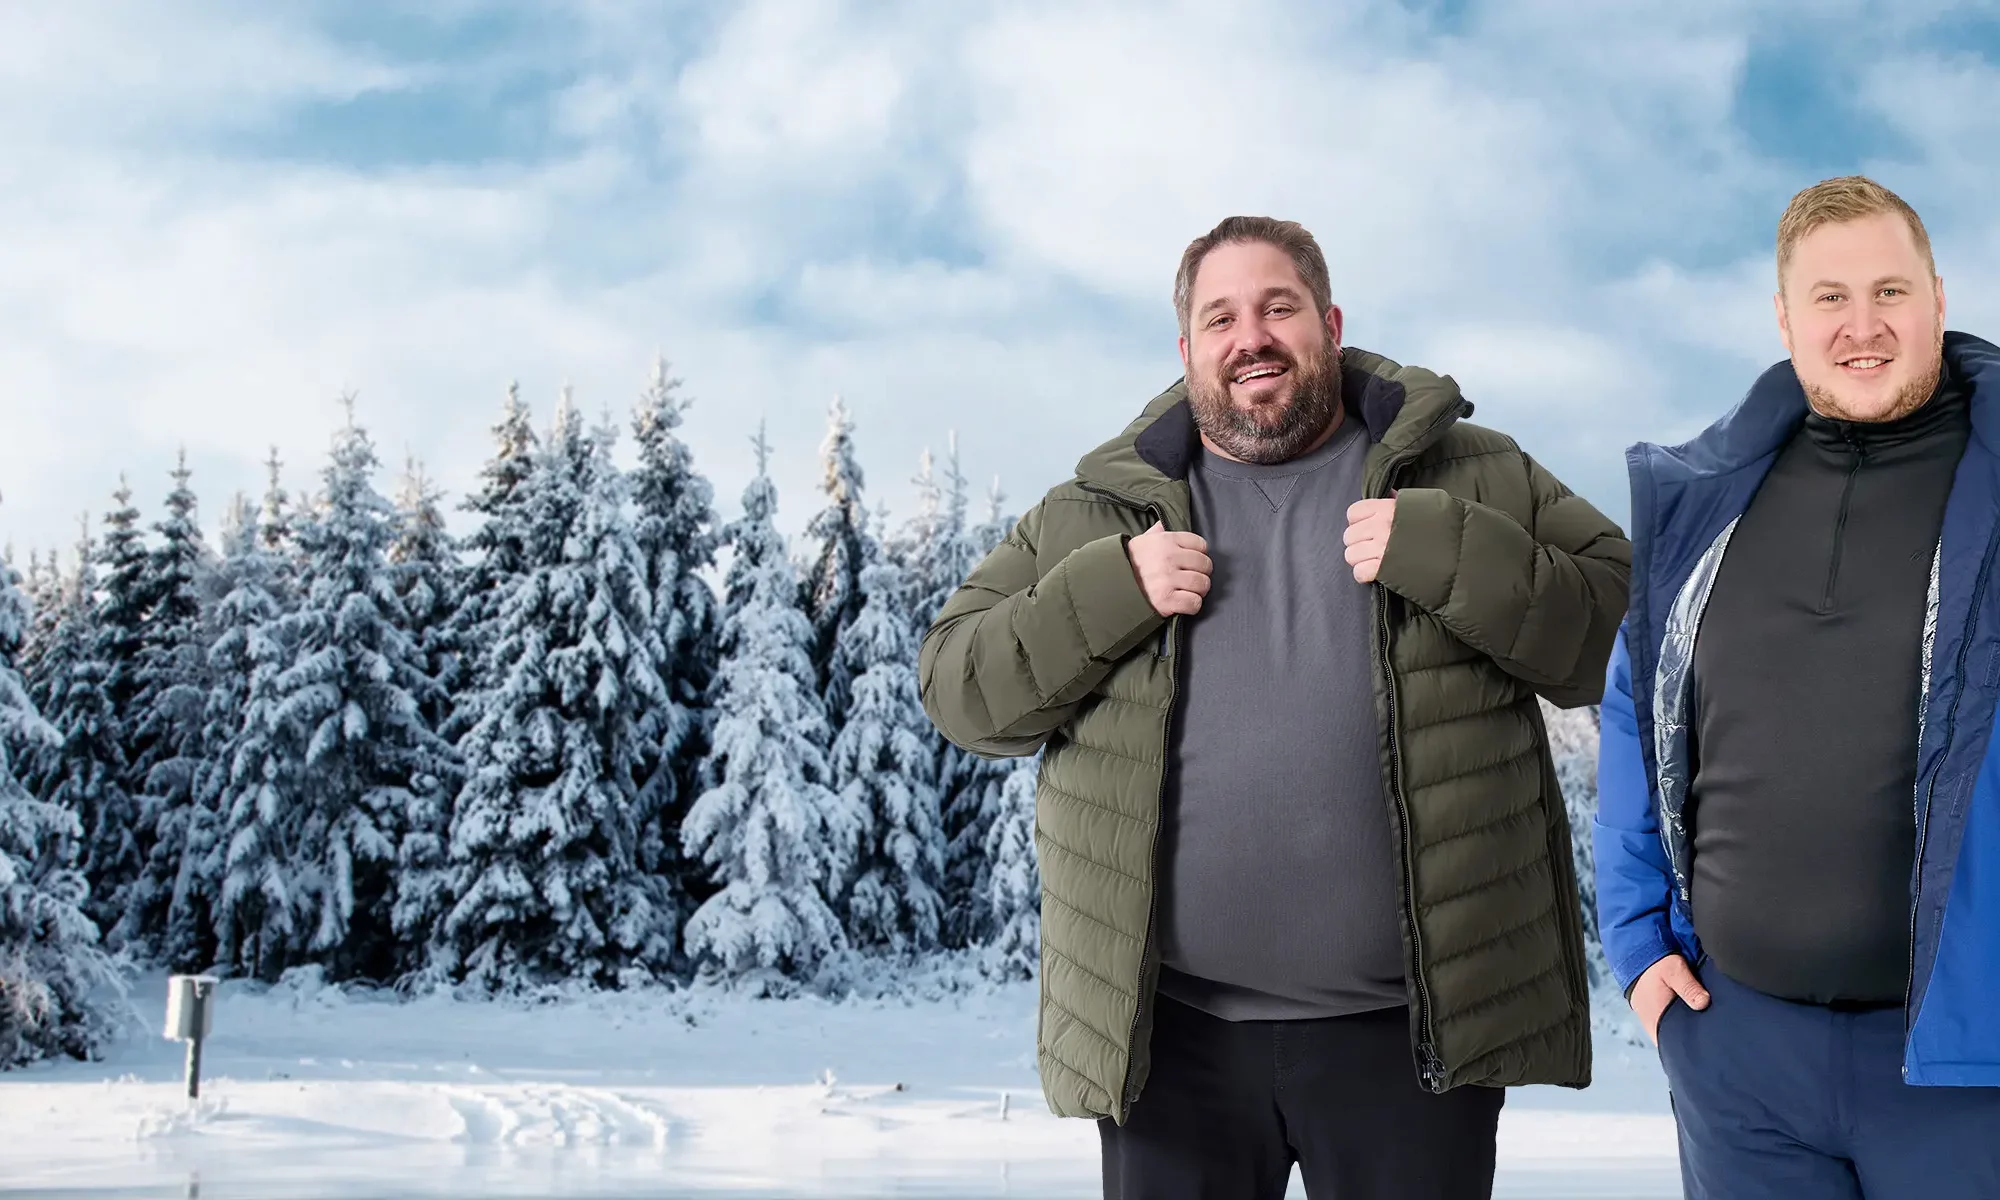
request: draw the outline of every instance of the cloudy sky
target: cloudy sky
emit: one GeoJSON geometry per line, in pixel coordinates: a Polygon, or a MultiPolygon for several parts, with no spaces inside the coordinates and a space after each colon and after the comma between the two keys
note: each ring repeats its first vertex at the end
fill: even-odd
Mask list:
{"type": "Polygon", "coordinates": [[[1621,449],[1632,440],[1681,440],[1724,409],[1780,350],[1769,309],[1771,231],[1788,196],[1821,177],[1862,169],[1904,194],[1930,222],[1955,326],[2000,339],[2000,28],[1991,4],[1679,0],[1675,3],[1058,0],[1044,3],[646,2],[82,0],[0,6],[0,537],[22,550],[71,544],[78,513],[103,514],[122,470],[151,521],[177,449],[186,448],[211,525],[234,490],[261,491],[261,458],[276,444],[295,492],[312,486],[347,390],[391,466],[415,455],[456,495],[473,479],[510,379],[546,421],[565,382],[587,412],[627,408],[662,351],[697,400],[688,435],[729,513],[751,469],[748,435],[768,419],[788,530],[814,507],[815,451],[835,392],[852,407],[873,498],[906,512],[919,452],[958,431],[966,474],[1032,499],[1178,374],[1169,283],[1180,249],[1225,214],[1254,211],[1303,220],[1324,243],[1352,343],[1455,375],[1480,412],[1619,519],[1627,512],[1621,449]]]}

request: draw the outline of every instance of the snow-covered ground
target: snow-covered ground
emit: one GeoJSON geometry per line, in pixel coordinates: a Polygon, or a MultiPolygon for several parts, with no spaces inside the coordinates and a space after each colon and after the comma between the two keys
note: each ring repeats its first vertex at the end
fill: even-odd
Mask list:
{"type": "MultiPolygon", "coordinates": [[[[147,1028],[99,1064],[58,1063],[0,1076],[0,1194],[258,1197],[447,1195],[1088,1196],[1097,1194],[1096,1132],[1090,1124],[1049,1117],[1037,1090],[1032,1058],[1033,990],[1029,984],[907,1002],[752,1001],[698,992],[581,995],[546,1004],[395,999],[310,986],[223,987],[206,1056],[201,1104],[191,1113],[181,1093],[182,1047],[158,1039],[164,981],[151,977],[134,994],[147,1028]]],[[[1499,1195],[1511,1197],[1678,1197],[1672,1124],[1657,1063],[1644,1049],[1602,1047],[1596,1085],[1585,1093],[1530,1088],[1512,1092],[1501,1125],[1499,1195]]]]}

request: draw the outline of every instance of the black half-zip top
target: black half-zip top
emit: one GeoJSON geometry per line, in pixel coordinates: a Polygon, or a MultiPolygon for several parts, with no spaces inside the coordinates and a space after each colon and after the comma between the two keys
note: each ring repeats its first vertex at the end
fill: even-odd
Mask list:
{"type": "Polygon", "coordinates": [[[1860,423],[1811,415],[1779,455],[1733,534],[1699,629],[1695,655],[1695,772],[1692,789],[1692,897],[1696,930],[1708,954],[1725,973],[1767,993],[1807,1003],[1900,1004],[1906,985],[1910,888],[1915,852],[1914,792],[1922,633],[1931,567],[1952,479],[1970,433],[1966,391],[1948,380],[1921,409],[1892,423],[1860,423]]]}
{"type": "MultiPolygon", "coordinates": [[[[1968,402],[1964,391],[1945,382],[1931,401],[1897,421],[1877,423],[1850,421],[1809,413],[1797,438],[1811,448],[1818,471],[1811,471],[1812,463],[1785,464],[1828,479],[1834,471],[1842,477],[1838,507],[1834,512],[1824,590],[1818,610],[1822,615],[1832,613],[1841,569],[1846,556],[1847,531],[1857,479],[1873,459],[1882,475],[1908,479],[1912,472],[1929,476],[1944,462],[1955,468],[1969,429],[1968,402]]],[[[1936,497],[1941,521],[1943,496],[1936,497]]]]}

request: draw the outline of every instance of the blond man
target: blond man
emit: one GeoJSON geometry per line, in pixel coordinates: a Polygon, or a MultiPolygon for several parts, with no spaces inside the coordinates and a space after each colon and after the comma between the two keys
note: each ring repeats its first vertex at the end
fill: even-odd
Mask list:
{"type": "Polygon", "coordinates": [[[1801,191],[1778,224],[1776,318],[1789,359],[1767,370],[1739,405],[1698,438],[1678,447],[1639,445],[1630,452],[1635,563],[1631,605],[1607,676],[1596,837],[1601,925],[1610,963],[1659,1051],[1673,1092],[1687,1195],[1708,1198],[1976,1200],[2000,1195],[2000,743],[1991,737],[2000,690],[2000,587],[1990,586],[2000,539],[2000,349],[1945,327],[1946,299],[1922,221],[1909,205],[1872,180],[1847,176],[1801,191]]]}

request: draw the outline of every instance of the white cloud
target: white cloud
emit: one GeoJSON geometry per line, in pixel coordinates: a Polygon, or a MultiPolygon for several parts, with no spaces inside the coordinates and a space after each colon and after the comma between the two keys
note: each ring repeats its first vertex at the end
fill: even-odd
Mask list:
{"type": "Polygon", "coordinates": [[[1754,372],[1783,356],[1772,298],[1775,291],[1775,267],[1770,257],[1761,253],[1716,268],[1692,270],[1657,260],[1646,263],[1633,274],[1604,286],[1597,299],[1601,309],[1624,335],[1623,344],[1668,358],[1697,356],[1743,372],[1754,372]]]}
{"type": "Polygon", "coordinates": [[[273,107],[305,97],[345,98],[406,83],[409,73],[354,55],[285,21],[278,9],[241,0],[195,0],[170,6],[139,0],[106,0],[102,3],[14,5],[0,18],[0,102],[10,114],[9,139],[16,149],[30,137],[121,139],[170,134],[192,123],[241,129],[271,118],[273,107]]]}
{"type": "Polygon", "coordinates": [[[880,152],[889,144],[908,88],[907,61],[895,48],[856,28],[856,15],[832,0],[752,0],[725,27],[712,51],[680,76],[680,97],[692,112],[704,151],[716,161],[751,169],[838,168],[843,158],[880,152]]]}
{"type": "Polygon", "coordinates": [[[1259,36],[1215,38],[1195,19],[1138,21],[1125,11],[1003,18],[970,42],[970,71],[983,98],[966,153],[975,209],[1005,255],[1051,265],[1085,285],[1158,305],[1169,295],[1173,266],[1189,240],[1232,212],[1261,212],[1296,218],[1316,230],[1351,308],[1394,305],[1453,277],[1481,279],[1543,237],[1555,149],[1551,127],[1531,104],[1462,87],[1440,65],[1348,52],[1329,63],[1278,51],[1292,34],[1282,9],[1254,5],[1238,17],[1259,36]]]}
{"type": "MultiPolygon", "coordinates": [[[[1678,440],[1723,409],[1777,349],[1762,246],[1682,263],[1677,247],[1712,244],[1802,182],[1749,148],[1731,115],[1751,39],[1783,22],[1782,6],[1690,3],[1670,12],[1546,2],[1478,7],[1451,33],[1395,4],[1323,7],[1256,0],[1218,28],[1213,6],[1038,0],[987,7],[755,0],[732,7],[581,4],[547,116],[561,153],[529,163],[371,170],[246,155],[223,136],[255,128],[266,143],[299,105],[450,83],[461,64],[404,62],[329,40],[283,9],[206,0],[193,6],[38,6],[0,16],[0,94],[19,145],[0,165],[0,385],[10,411],[0,446],[0,535],[32,546],[69,545],[76,511],[103,512],[118,470],[128,468],[150,519],[177,446],[188,445],[211,522],[233,489],[261,490],[264,449],[276,442],[305,490],[350,387],[390,466],[411,450],[455,493],[472,485],[506,382],[516,377],[544,420],[566,380],[587,412],[626,407],[663,349],[697,398],[689,437],[731,511],[750,468],[746,436],[768,418],[788,528],[808,517],[827,399],[847,396],[875,496],[905,512],[918,452],[958,428],[974,480],[1001,472],[1018,506],[1058,479],[1178,372],[1168,293],[1186,241],[1232,211],[1300,218],[1322,238],[1355,342],[1456,376],[1489,422],[1508,430],[1609,511],[1624,511],[1621,446],[1639,436],[1678,440]]],[[[1996,178],[1991,64],[1923,57],[1883,60],[1863,94],[1917,146],[1915,162],[1890,164],[1930,206],[1958,327],[2000,325],[2000,226],[1985,203],[1996,178]]]]}

